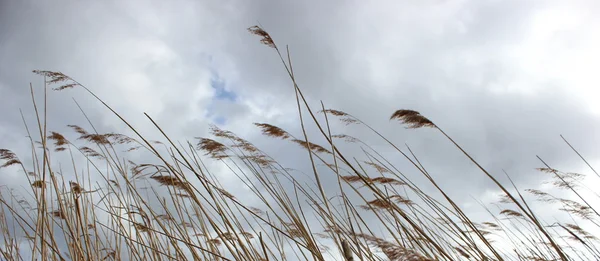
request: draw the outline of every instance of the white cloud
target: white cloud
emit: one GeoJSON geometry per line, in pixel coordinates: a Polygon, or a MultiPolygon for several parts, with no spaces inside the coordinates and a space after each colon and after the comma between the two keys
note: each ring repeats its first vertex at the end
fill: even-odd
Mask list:
{"type": "MultiPolygon", "coordinates": [[[[232,0],[228,1],[105,1],[89,3],[16,1],[4,3],[0,11],[0,108],[7,116],[0,118],[0,137],[7,137],[0,145],[26,153],[28,149],[14,132],[21,129],[17,106],[31,112],[27,86],[31,80],[39,91],[40,81],[29,72],[34,69],[59,70],[82,82],[146,133],[158,135],[142,113],[147,112],[177,140],[207,135],[208,113],[227,118],[226,128],[265,147],[286,162],[298,164],[293,149],[282,150],[279,143],[265,141],[251,124],[256,121],[274,123],[301,137],[293,88],[274,51],[258,43],[258,39],[244,29],[259,22],[271,33],[282,50],[289,44],[299,84],[314,106],[322,99],[326,106],[344,110],[363,119],[399,144],[409,143],[451,192],[464,197],[467,192],[458,187],[463,181],[474,187],[473,193],[486,196],[490,184],[443,139],[432,131],[403,130],[398,123],[388,121],[389,115],[399,108],[417,109],[440,125],[494,172],[508,167],[523,186],[536,183],[531,177],[519,174],[540,166],[534,155],[539,154],[562,167],[577,168],[578,159],[571,156],[558,136],[563,133],[592,158],[600,156],[595,147],[600,120],[588,111],[599,112],[596,68],[600,67],[599,35],[600,19],[593,15],[600,11],[600,6],[593,1],[442,1],[299,1],[285,2],[232,0]],[[237,101],[215,100],[211,80],[216,72],[237,96],[237,101]]],[[[68,124],[81,123],[83,119],[69,98],[73,95],[106,131],[121,131],[125,127],[96,102],[79,89],[50,94],[52,129],[59,129],[68,124]]],[[[359,126],[336,126],[335,132],[352,132],[358,136],[374,137],[359,126]]],[[[382,141],[366,138],[379,146],[382,141]]]]}

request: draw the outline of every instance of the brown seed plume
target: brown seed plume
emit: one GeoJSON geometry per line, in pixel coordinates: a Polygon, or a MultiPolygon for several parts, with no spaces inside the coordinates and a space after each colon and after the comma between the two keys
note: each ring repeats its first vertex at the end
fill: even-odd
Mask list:
{"type": "Polygon", "coordinates": [[[31,183],[32,188],[33,187],[38,188],[44,188],[46,185],[44,181],[40,180],[37,180],[31,183]]]}
{"type": "Polygon", "coordinates": [[[286,231],[286,232],[290,237],[295,238],[301,238],[305,235],[301,232],[301,230],[297,228],[288,228],[286,231]]]}
{"type": "Polygon", "coordinates": [[[500,231],[503,229],[500,226],[495,223],[489,222],[485,222],[481,223],[483,224],[490,228],[491,229],[498,231],[500,231]]]}
{"type": "Polygon", "coordinates": [[[321,112],[328,113],[332,115],[341,117],[345,116],[349,116],[348,114],[342,111],[337,110],[333,109],[326,109],[319,112],[321,112]]]}
{"type": "Polygon", "coordinates": [[[276,162],[268,157],[269,156],[264,155],[260,154],[262,155],[252,155],[240,156],[240,159],[247,160],[248,160],[257,164],[265,168],[271,167],[271,166],[276,162]]]}
{"type": "Polygon", "coordinates": [[[273,40],[269,34],[264,30],[260,27],[255,25],[256,26],[249,27],[248,30],[251,34],[257,35],[263,38],[259,41],[262,43],[272,48],[276,48],[276,46],[273,40]]]}
{"type": "Polygon", "coordinates": [[[318,112],[322,112],[330,114],[337,117],[340,117],[340,121],[341,121],[347,125],[358,123],[358,120],[356,119],[352,116],[342,111],[331,109],[325,109],[318,112]]]}
{"type": "Polygon", "coordinates": [[[222,244],[221,240],[218,238],[212,238],[214,239],[210,239],[206,241],[207,243],[212,244],[216,246],[218,246],[222,244]]]}
{"type": "Polygon", "coordinates": [[[87,135],[83,135],[77,139],[81,139],[100,145],[107,145],[111,144],[111,143],[107,137],[105,135],[101,134],[85,134],[87,135]]]}
{"type": "Polygon", "coordinates": [[[568,223],[569,224],[565,224],[565,226],[577,232],[583,236],[587,236],[591,234],[590,233],[584,230],[584,229],[577,225],[568,223]]]}
{"type": "Polygon", "coordinates": [[[205,151],[207,153],[204,155],[209,155],[213,158],[217,159],[221,159],[226,157],[225,152],[228,148],[223,144],[214,140],[206,138],[198,138],[196,139],[200,139],[200,140],[197,145],[197,149],[205,151]]]}
{"type": "Polygon", "coordinates": [[[290,137],[289,133],[282,129],[276,126],[271,125],[266,123],[255,123],[253,124],[257,126],[262,129],[261,130],[263,134],[270,137],[274,137],[284,139],[290,138],[290,137]]]}
{"type": "Polygon", "coordinates": [[[68,144],[68,142],[66,138],[61,134],[56,132],[51,132],[51,135],[48,136],[48,139],[53,140],[55,141],[54,145],[57,146],[63,146],[68,144]]]}
{"type": "Polygon", "coordinates": [[[335,134],[337,135],[332,135],[333,138],[342,139],[344,139],[344,141],[350,143],[354,143],[360,141],[360,140],[356,138],[349,135],[343,134],[335,134]]]}
{"type": "Polygon", "coordinates": [[[557,200],[551,195],[545,192],[539,190],[533,189],[526,189],[524,190],[534,195],[538,198],[537,200],[544,202],[553,202],[557,200]]]}
{"type": "Polygon", "coordinates": [[[292,141],[300,145],[305,148],[312,150],[313,152],[317,152],[331,154],[331,152],[323,147],[319,145],[310,142],[302,141],[304,140],[293,139],[292,141]]]}
{"type": "Polygon", "coordinates": [[[247,141],[240,138],[240,140],[235,144],[231,147],[240,148],[247,152],[252,153],[258,153],[259,151],[259,149],[257,148],[251,143],[247,141]]]}
{"type": "Polygon", "coordinates": [[[91,157],[104,158],[104,156],[93,149],[86,146],[82,146],[84,147],[79,148],[86,156],[91,157]]]}
{"type": "Polygon", "coordinates": [[[401,109],[394,112],[390,118],[390,120],[395,119],[400,120],[404,124],[408,125],[407,129],[408,128],[435,127],[435,124],[425,117],[418,112],[413,110],[409,110],[401,109]]]}
{"type": "Polygon", "coordinates": [[[52,84],[65,83],[57,87],[53,88],[53,90],[58,91],[64,90],[65,89],[72,88],[80,85],[68,76],[60,72],[56,72],[43,70],[34,70],[33,73],[40,75],[42,75],[50,79],[46,80],[47,84],[52,84]]]}
{"type": "Polygon", "coordinates": [[[128,144],[134,142],[136,142],[136,140],[128,136],[123,134],[113,133],[109,133],[104,135],[106,138],[112,140],[114,144],[128,144]]]}
{"type": "MultiPolygon", "coordinates": [[[[361,177],[352,175],[347,175],[349,176],[341,176],[341,179],[346,181],[350,183],[357,182],[361,182],[364,180],[361,177]]],[[[369,180],[368,178],[365,179],[369,180]]]]}
{"type": "Polygon", "coordinates": [[[383,173],[389,173],[390,171],[386,168],[377,163],[373,162],[364,161],[366,164],[371,166],[377,170],[378,172],[383,173]]]}
{"type": "Polygon", "coordinates": [[[375,183],[383,184],[398,185],[406,185],[406,183],[392,178],[382,177],[377,177],[372,179],[372,181],[375,183]]]}
{"type": "Polygon", "coordinates": [[[414,203],[410,200],[399,195],[392,195],[394,196],[390,196],[389,199],[393,200],[397,203],[400,204],[409,205],[413,205],[414,203]]]}
{"type": "Polygon", "coordinates": [[[361,206],[362,208],[368,210],[372,208],[368,207],[370,206],[377,209],[389,209],[393,208],[393,207],[392,203],[387,200],[383,199],[374,199],[376,200],[369,201],[367,206],[361,206]]]}
{"type": "Polygon", "coordinates": [[[81,135],[87,135],[88,133],[87,131],[79,126],[75,125],[66,125],[71,128],[81,135]]]}
{"type": "Polygon", "coordinates": [[[355,236],[365,239],[368,243],[377,247],[387,256],[390,261],[433,261],[433,259],[428,258],[413,250],[407,248],[370,235],[362,234],[358,234],[355,236]]]}
{"type": "Polygon", "coordinates": [[[593,209],[587,206],[572,200],[566,199],[558,199],[558,200],[563,206],[564,207],[558,209],[572,214],[577,215],[584,219],[590,220],[594,215],[594,213],[593,209]]]}
{"type": "Polygon", "coordinates": [[[535,169],[541,172],[548,173],[558,173],[559,171],[555,169],[549,168],[537,168],[535,169]]]}
{"type": "Polygon", "coordinates": [[[214,125],[210,125],[209,129],[210,129],[211,134],[217,137],[225,138],[233,140],[235,140],[239,139],[233,132],[226,130],[221,129],[218,127],[214,125]]]}
{"type": "Polygon", "coordinates": [[[254,207],[249,207],[249,210],[253,213],[257,215],[264,215],[265,213],[264,211],[258,208],[254,207]]]}
{"type": "Polygon", "coordinates": [[[171,186],[190,192],[192,191],[188,183],[179,179],[176,177],[165,175],[156,175],[151,177],[151,178],[159,183],[164,186],[171,186]]]}
{"type": "Polygon", "coordinates": [[[133,222],[134,227],[138,230],[142,232],[146,232],[150,231],[150,228],[147,226],[141,223],[135,222],[133,222]]]}
{"type": "Polygon", "coordinates": [[[6,162],[2,165],[0,165],[0,168],[4,168],[12,165],[21,164],[21,162],[16,155],[16,154],[11,151],[7,149],[0,149],[0,160],[5,160],[6,162]]]}
{"type": "Polygon", "coordinates": [[[71,191],[76,194],[79,194],[85,191],[82,186],[75,182],[70,181],[72,182],[70,182],[71,191]]]}
{"type": "Polygon", "coordinates": [[[520,213],[516,211],[509,209],[505,209],[500,212],[500,214],[505,215],[511,217],[522,217],[524,216],[520,213]]]}
{"type": "Polygon", "coordinates": [[[64,74],[60,72],[56,72],[43,70],[33,70],[33,73],[45,76],[49,78],[48,83],[56,83],[64,81],[70,80],[70,77],[69,77],[64,74]]]}

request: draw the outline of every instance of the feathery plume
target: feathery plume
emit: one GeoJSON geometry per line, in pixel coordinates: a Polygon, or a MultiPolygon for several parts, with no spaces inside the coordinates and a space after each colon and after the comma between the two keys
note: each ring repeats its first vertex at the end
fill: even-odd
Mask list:
{"type": "Polygon", "coordinates": [[[406,185],[406,183],[392,178],[382,177],[377,177],[372,179],[372,181],[375,183],[383,184],[398,185],[406,185]]]}
{"type": "Polygon", "coordinates": [[[53,88],[53,90],[58,91],[59,91],[77,86],[79,86],[79,84],[75,82],[72,78],[60,72],[56,72],[44,70],[33,70],[33,73],[40,75],[42,75],[48,78],[49,78],[46,82],[49,84],[54,84],[66,82],[58,87],[53,88]]]}
{"type": "Polygon", "coordinates": [[[409,129],[415,128],[428,127],[436,127],[435,124],[425,117],[418,112],[413,110],[409,110],[401,109],[394,112],[390,118],[390,120],[395,119],[400,120],[404,124],[408,125],[409,129]]]}
{"type": "Polygon", "coordinates": [[[151,178],[159,183],[164,186],[171,186],[190,192],[192,191],[188,183],[179,179],[179,178],[171,176],[165,175],[156,175],[151,177],[151,178]]]}
{"type": "Polygon", "coordinates": [[[433,261],[433,259],[428,258],[424,256],[413,250],[407,248],[387,241],[370,235],[362,234],[357,234],[357,236],[365,239],[369,243],[377,247],[387,256],[390,261],[433,261]]]}
{"type": "Polygon", "coordinates": [[[505,209],[500,212],[500,214],[505,215],[509,217],[522,217],[524,216],[520,213],[516,211],[509,209],[505,209]]]}
{"type": "Polygon", "coordinates": [[[58,147],[63,146],[68,144],[68,142],[66,138],[62,135],[59,133],[55,132],[51,132],[51,135],[48,136],[48,139],[53,140],[55,141],[54,145],[58,147]]]}
{"type": "Polygon", "coordinates": [[[104,156],[93,149],[86,146],[82,146],[84,147],[79,148],[87,157],[91,157],[104,158],[104,156]]]}
{"type": "Polygon", "coordinates": [[[223,144],[214,140],[206,138],[198,138],[196,139],[200,139],[200,140],[197,145],[197,149],[205,151],[207,153],[204,155],[209,155],[213,158],[218,159],[226,158],[225,152],[228,148],[223,144]]]}
{"type": "Polygon", "coordinates": [[[343,141],[350,143],[354,143],[359,141],[360,140],[356,138],[349,135],[343,134],[335,134],[337,135],[332,135],[332,138],[343,139],[345,140],[343,141]]]}
{"type": "Polygon", "coordinates": [[[260,27],[255,25],[256,26],[249,27],[247,30],[252,34],[259,36],[263,38],[260,40],[261,43],[266,45],[272,48],[276,48],[276,46],[273,40],[269,34],[264,30],[260,27]]]}
{"type": "Polygon", "coordinates": [[[257,126],[262,129],[261,130],[264,135],[271,137],[275,137],[283,139],[291,138],[290,137],[289,133],[282,129],[276,126],[271,125],[266,123],[255,123],[253,124],[257,126]]]}
{"type": "Polygon", "coordinates": [[[40,180],[37,180],[31,183],[32,188],[33,187],[38,188],[44,188],[46,185],[44,181],[40,180]]]}
{"type": "Polygon", "coordinates": [[[82,186],[81,186],[77,183],[72,181],[70,182],[69,182],[71,190],[74,194],[79,194],[85,191],[82,186]]]}
{"type": "Polygon", "coordinates": [[[304,140],[293,139],[292,141],[300,145],[305,148],[312,150],[314,152],[324,153],[331,154],[331,152],[323,147],[319,145],[310,142],[302,141],[304,140]]]}
{"type": "Polygon", "coordinates": [[[2,165],[0,165],[0,168],[4,168],[12,165],[21,164],[21,162],[16,155],[16,154],[11,151],[7,149],[0,149],[0,160],[5,160],[6,162],[2,165]]]}
{"type": "Polygon", "coordinates": [[[81,135],[87,135],[88,133],[87,131],[79,126],[75,125],[66,125],[71,128],[81,135]]]}
{"type": "Polygon", "coordinates": [[[390,171],[386,168],[377,163],[366,161],[363,162],[370,166],[371,166],[377,170],[378,172],[383,173],[389,173],[390,171]]]}
{"type": "Polygon", "coordinates": [[[341,121],[347,125],[358,123],[360,122],[352,116],[342,111],[331,109],[320,110],[319,112],[327,113],[340,118],[340,122],[341,121]]]}

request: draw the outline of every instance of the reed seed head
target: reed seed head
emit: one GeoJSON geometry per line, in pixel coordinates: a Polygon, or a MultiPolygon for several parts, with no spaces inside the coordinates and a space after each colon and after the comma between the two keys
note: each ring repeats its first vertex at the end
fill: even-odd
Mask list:
{"type": "Polygon", "coordinates": [[[436,127],[435,124],[425,117],[418,112],[413,110],[401,109],[403,110],[398,110],[391,115],[390,120],[395,119],[400,120],[404,124],[408,125],[409,129],[413,128],[430,127],[436,127]]]}

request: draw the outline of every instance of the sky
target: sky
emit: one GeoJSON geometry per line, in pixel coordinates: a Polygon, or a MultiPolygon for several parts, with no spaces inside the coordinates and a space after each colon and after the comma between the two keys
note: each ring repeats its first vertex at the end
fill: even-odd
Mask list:
{"type": "MultiPolygon", "coordinates": [[[[542,176],[533,169],[543,166],[536,154],[554,167],[568,171],[590,172],[558,135],[563,135],[591,162],[599,163],[600,107],[597,103],[600,60],[600,2],[591,0],[555,1],[488,0],[302,1],[231,0],[171,1],[66,1],[0,0],[0,146],[27,156],[28,142],[19,110],[23,110],[26,121],[33,123],[30,82],[38,98],[42,97],[43,79],[30,72],[35,69],[61,71],[89,88],[148,135],[160,137],[143,114],[148,113],[170,136],[180,140],[209,136],[208,124],[215,124],[253,142],[285,164],[295,167],[302,166],[296,160],[301,150],[261,136],[252,123],[265,121],[302,137],[292,85],[274,50],[259,43],[259,38],[246,32],[248,27],[258,24],[268,31],[280,47],[289,45],[296,78],[312,106],[339,109],[362,119],[397,144],[408,144],[442,186],[468,207],[472,198],[487,198],[497,189],[450,142],[432,129],[408,130],[388,118],[397,108],[418,110],[447,132],[485,167],[505,181],[503,171],[507,172],[520,188],[537,187],[542,176]]],[[[74,101],[78,102],[93,122],[105,132],[126,130],[125,126],[85,92],[75,89],[48,93],[49,111],[49,129],[68,132],[67,124],[82,123],[86,120],[74,101]]],[[[352,134],[397,157],[384,143],[365,128],[338,124],[336,132],[352,134]]],[[[19,186],[24,184],[15,170],[0,170],[7,179],[0,179],[0,185],[19,186]]],[[[310,134],[316,138],[317,130],[311,129],[310,134]]]]}

